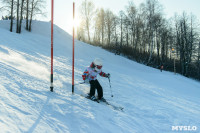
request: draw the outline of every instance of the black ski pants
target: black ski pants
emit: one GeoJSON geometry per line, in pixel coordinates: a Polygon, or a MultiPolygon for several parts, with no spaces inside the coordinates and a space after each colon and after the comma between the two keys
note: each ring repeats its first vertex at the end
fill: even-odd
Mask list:
{"type": "Polygon", "coordinates": [[[100,100],[103,96],[103,91],[102,87],[98,81],[97,79],[95,80],[91,80],[90,83],[90,96],[94,96],[95,94],[95,93],[96,88],[98,93],[98,97],[100,100]]]}

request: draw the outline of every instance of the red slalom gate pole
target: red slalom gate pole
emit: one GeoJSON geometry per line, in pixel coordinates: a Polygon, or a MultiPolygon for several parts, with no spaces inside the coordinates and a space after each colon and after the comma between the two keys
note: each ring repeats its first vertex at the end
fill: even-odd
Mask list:
{"type": "Polygon", "coordinates": [[[53,92],[53,20],[54,6],[54,0],[51,0],[51,77],[50,75],[51,80],[50,91],[53,92]]]}
{"type": "Polygon", "coordinates": [[[74,92],[74,24],[75,26],[74,22],[75,24],[74,18],[75,20],[75,4],[73,1],[73,45],[72,58],[72,95],[74,92]]]}

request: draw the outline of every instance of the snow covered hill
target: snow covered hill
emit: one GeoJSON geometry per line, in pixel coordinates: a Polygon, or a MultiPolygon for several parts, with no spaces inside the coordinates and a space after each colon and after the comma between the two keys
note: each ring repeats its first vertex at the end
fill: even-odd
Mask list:
{"type": "Polygon", "coordinates": [[[89,45],[79,41],[75,41],[75,94],[72,96],[71,89],[72,37],[63,30],[54,25],[54,92],[49,92],[50,81],[50,22],[33,21],[33,32],[27,32],[23,29],[22,34],[18,34],[9,32],[9,21],[0,21],[0,132],[3,133],[67,133],[160,133],[177,132],[193,130],[189,132],[200,132],[200,83],[191,79],[165,71],[163,72],[137,63],[120,56],[110,53],[100,48],[89,45]],[[83,81],[81,75],[86,68],[96,57],[102,58],[104,63],[102,71],[111,73],[111,80],[112,90],[114,97],[111,97],[111,93],[109,85],[108,79],[100,77],[98,78],[104,90],[104,96],[110,103],[124,107],[124,112],[114,110],[108,106],[93,102],[82,97],[77,94],[86,94],[89,90],[89,85],[85,84],[77,84],[83,81]]]}

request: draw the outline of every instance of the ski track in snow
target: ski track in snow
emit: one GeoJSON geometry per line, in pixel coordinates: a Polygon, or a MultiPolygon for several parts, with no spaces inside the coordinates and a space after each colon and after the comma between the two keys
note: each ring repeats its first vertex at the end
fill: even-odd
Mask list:
{"type": "Polygon", "coordinates": [[[0,88],[0,132],[19,133],[23,132],[28,133],[39,133],[43,132],[54,133],[94,133],[159,133],[172,132],[172,126],[197,126],[198,130],[193,132],[199,132],[200,124],[200,102],[200,83],[196,81],[165,71],[161,72],[155,69],[147,67],[114,54],[108,52],[98,47],[91,46],[82,42],[76,41],[75,54],[75,94],[71,95],[71,61],[71,44],[72,38],[62,30],[55,26],[54,57],[54,92],[49,92],[50,82],[50,36],[49,31],[50,23],[34,21],[33,26],[33,34],[25,31],[20,35],[14,33],[10,33],[6,28],[10,24],[5,21],[0,21],[0,77],[1,81],[0,88]],[[114,97],[111,97],[108,79],[104,78],[98,77],[99,81],[104,89],[104,96],[110,103],[124,107],[124,112],[116,111],[107,106],[95,103],[80,96],[77,94],[86,94],[89,90],[89,84],[77,84],[82,82],[81,76],[86,67],[92,62],[95,57],[101,57],[104,62],[103,71],[111,73],[111,84],[114,97]]]}

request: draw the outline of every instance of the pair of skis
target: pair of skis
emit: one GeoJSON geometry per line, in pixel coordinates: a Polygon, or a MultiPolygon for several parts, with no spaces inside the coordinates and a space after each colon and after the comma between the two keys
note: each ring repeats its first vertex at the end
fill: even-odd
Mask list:
{"type": "Polygon", "coordinates": [[[123,111],[124,108],[120,106],[117,106],[106,101],[101,103],[104,103],[113,109],[119,111],[123,111]]]}
{"type": "MultiPolygon", "coordinates": [[[[111,103],[107,101],[102,101],[97,99],[95,100],[94,100],[94,102],[101,103],[108,106],[113,109],[117,111],[122,111],[122,113],[124,108],[120,106],[115,106],[117,105],[111,104],[111,103]]],[[[87,99],[90,99],[92,102],[93,100],[92,100],[89,98],[83,95],[80,95],[83,97],[87,99]]]]}

